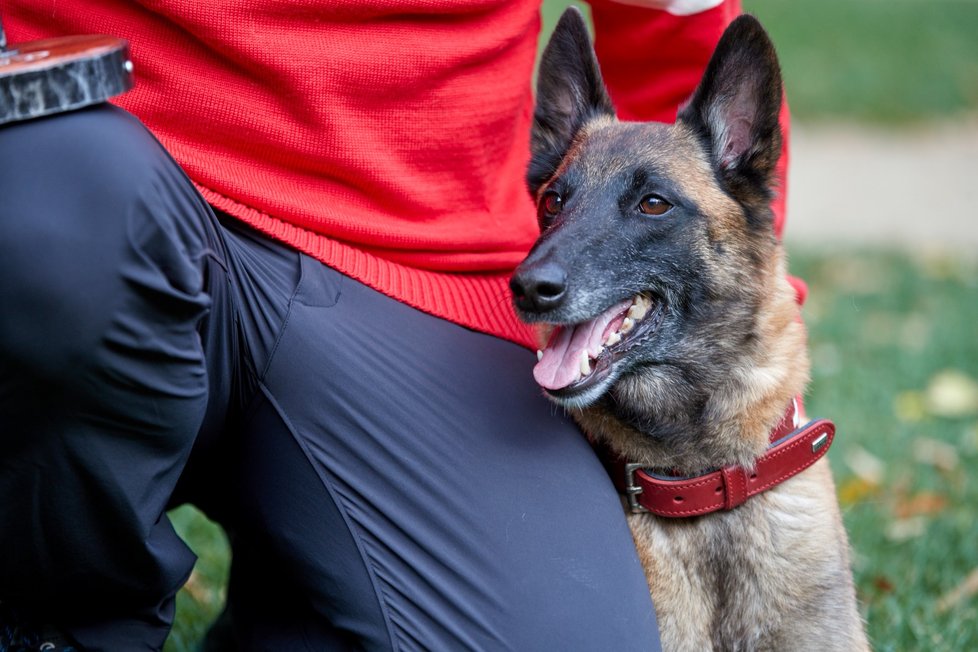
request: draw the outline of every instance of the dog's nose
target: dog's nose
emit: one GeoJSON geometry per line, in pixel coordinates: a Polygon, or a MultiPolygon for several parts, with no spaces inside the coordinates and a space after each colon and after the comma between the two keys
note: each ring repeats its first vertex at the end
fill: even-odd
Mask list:
{"type": "Polygon", "coordinates": [[[544,312],[558,307],[562,302],[566,292],[567,272],[558,264],[551,261],[542,261],[538,263],[528,265],[524,264],[517,269],[510,281],[510,287],[515,299],[516,304],[519,309],[528,312],[544,312]]]}

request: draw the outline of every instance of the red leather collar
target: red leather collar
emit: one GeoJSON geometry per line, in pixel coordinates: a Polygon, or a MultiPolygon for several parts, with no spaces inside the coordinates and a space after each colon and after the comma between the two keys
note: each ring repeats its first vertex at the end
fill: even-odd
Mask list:
{"type": "Polygon", "coordinates": [[[823,419],[813,420],[799,427],[798,399],[791,404],[782,419],[772,432],[768,449],[757,461],[753,469],[731,466],[694,477],[670,476],[647,469],[640,464],[629,463],[621,459],[612,461],[608,466],[617,487],[627,499],[632,512],[650,512],[659,516],[675,518],[697,516],[721,510],[729,510],[743,503],[749,498],[770,488],[797,474],[810,466],[827,452],[834,438],[835,428],[833,422],[823,419]]]}

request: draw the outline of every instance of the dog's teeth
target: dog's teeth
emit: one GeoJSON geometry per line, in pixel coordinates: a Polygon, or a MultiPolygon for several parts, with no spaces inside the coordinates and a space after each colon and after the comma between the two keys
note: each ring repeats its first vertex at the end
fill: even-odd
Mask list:
{"type": "Polygon", "coordinates": [[[622,338],[618,332],[611,332],[608,336],[603,345],[609,347],[614,345],[620,342],[622,338]]]}
{"type": "Polygon", "coordinates": [[[583,350],[580,362],[580,371],[582,376],[586,376],[591,373],[589,357],[587,351],[583,350]]]}
{"type": "Polygon", "coordinates": [[[643,316],[647,313],[654,303],[651,298],[643,294],[637,294],[633,299],[632,305],[641,309],[643,316]]]}
{"type": "Polygon", "coordinates": [[[538,361],[542,360],[544,354],[543,351],[538,349],[537,352],[536,351],[538,361]]]}
{"type": "Polygon", "coordinates": [[[647,313],[649,307],[642,303],[637,302],[629,308],[627,316],[635,321],[641,321],[647,313]]]}
{"type": "Polygon", "coordinates": [[[619,329],[619,333],[625,334],[629,333],[634,327],[635,321],[627,316],[622,323],[619,329]]]}

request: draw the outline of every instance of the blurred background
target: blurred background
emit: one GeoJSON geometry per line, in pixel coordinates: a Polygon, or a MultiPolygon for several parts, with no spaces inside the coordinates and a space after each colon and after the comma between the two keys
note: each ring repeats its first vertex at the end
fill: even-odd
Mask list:
{"type": "MultiPolygon", "coordinates": [[[[769,31],[779,51],[793,118],[787,237],[791,272],[809,282],[811,292],[803,312],[812,340],[813,379],[807,398],[808,414],[834,419],[839,433],[830,455],[852,548],[857,590],[875,650],[978,650],[978,390],[978,0],[743,0],[745,10],[755,14],[769,31]]],[[[193,650],[223,602],[228,549],[221,533],[189,507],[173,512],[175,523],[201,558],[178,600],[178,623],[166,650],[193,650]]],[[[568,1],[547,0],[544,5],[544,39],[568,1]]]]}

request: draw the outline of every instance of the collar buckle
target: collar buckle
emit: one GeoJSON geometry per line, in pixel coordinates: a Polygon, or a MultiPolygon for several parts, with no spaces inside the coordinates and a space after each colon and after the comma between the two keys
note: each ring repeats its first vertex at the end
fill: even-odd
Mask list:
{"type": "Polygon", "coordinates": [[[643,488],[635,482],[635,472],[643,468],[643,464],[633,463],[626,463],[624,466],[624,484],[623,491],[631,513],[643,513],[651,511],[639,503],[639,495],[643,493],[643,488]]]}

